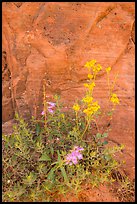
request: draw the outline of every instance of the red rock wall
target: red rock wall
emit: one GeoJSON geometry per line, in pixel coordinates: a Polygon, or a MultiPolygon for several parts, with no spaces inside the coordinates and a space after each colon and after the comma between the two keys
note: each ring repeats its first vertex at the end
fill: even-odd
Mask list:
{"type": "MultiPolygon", "coordinates": [[[[89,60],[96,59],[102,65],[104,69],[108,66],[112,67],[110,78],[113,79],[115,74],[119,71],[119,76],[115,90],[120,98],[120,104],[115,112],[112,124],[112,131],[109,136],[112,141],[118,143],[124,143],[126,146],[126,151],[129,156],[127,167],[132,172],[134,168],[134,105],[135,59],[135,47],[134,26],[135,4],[132,2],[123,3],[117,2],[88,2],[86,3],[76,2],[3,2],[2,18],[3,26],[2,34],[3,64],[3,79],[2,83],[3,97],[3,113],[2,111],[3,123],[14,117],[14,111],[16,110],[26,118],[31,114],[35,115],[35,107],[37,107],[37,115],[42,111],[42,90],[43,82],[46,82],[47,95],[52,96],[56,93],[60,94],[63,100],[68,104],[72,104],[74,100],[83,96],[84,92],[83,84],[87,79],[87,73],[83,65],[89,60]]],[[[98,85],[95,90],[95,95],[102,106],[105,106],[104,101],[106,94],[107,87],[105,71],[102,71],[97,81],[98,85]]]]}

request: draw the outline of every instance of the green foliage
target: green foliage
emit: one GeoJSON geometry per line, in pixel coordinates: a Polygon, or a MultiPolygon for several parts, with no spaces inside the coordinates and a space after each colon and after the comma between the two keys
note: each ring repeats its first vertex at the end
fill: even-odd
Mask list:
{"type": "Polygon", "coordinates": [[[91,142],[80,140],[78,137],[79,135],[77,131],[73,120],[64,116],[65,120],[62,124],[59,111],[58,115],[55,111],[55,117],[49,115],[49,120],[46,129],[41,127],[41,131],[37,135],[37,127],[34,122],[29,125],[23,119],[16,115],[17,124],[14,127],[14,131],[10,136],[3,135],[3,201],[17,201],[21,200],[28,201],[38,201],[45,198],[45,202],[49,197],[51,201],[53,192],[57,194],[58,192],[65,193],[70,190],[77,193],[80,189],[81,184],[85,181],[91,183],[93,187],[105,182],[110,182],[111,172],[114,169],[118,167],[118,162],[113,157],[114,153],[121,150],[121,147],[105,147],[107,141],[101,141],[102,138],[107,137],[106,133],[102,134],[98,133],[94,136],[91,137],[91,142]],[[75,144],[84,148],[83,155],[83,159],[76,165],[66,165],[64,157],[72,150],[75,144]],[[63,126],[65,122],[66,126],[63,126]]]}
{"type": "MultiPolygon", "coordinates": [[[[66,194],[69,190],[76,194],[81,190],[81,186],[84,182],[89,183],[94,187],[102,183],[106,182],[110,183],[114,181],[111,175],[113,170],[118,168],[120,164],[115,159],[114,154],[122,150],[124,146],[117,146],[111,147],[107,146],[108,143],[106,139],[108,136],[108,132],[100,133],[101,132],[92,133],[92,122],[102,113],[97,109],[101,109],[97,102],[92,103],[93,96],[91,97],[93,86],[94,85],[90,80],[90,85],[85,85],[91,90],[87,92],[86,97],[77,104],[73,105],[73,111],[68,111],[66,112],[62,110],[63,104],[60,103],[60,97],[56,95],[54,98],[56,104],[53,113],[49,113],[47,109],[41,119],[42,120],[36,120],[33,116],[31,121],[27,122],[17,114],[15,115],[16,123],[13,128],[14,132],[10,135],[3,135],[3,194],[3,202],[17,201],[34,201],[32,202],[41,201],[54,201],[54,199],[59,194],[66,194]],[[67,162],[67,155],[74,152],[76,147],[84,148],[82,149],[78,156],[81,157],[75,164],[73,163],[67,162]]],[[[95,71],[100,70],[99,64],[95,71]]],[[[91,81],[91,75],[89,75],[91,81]]]]}

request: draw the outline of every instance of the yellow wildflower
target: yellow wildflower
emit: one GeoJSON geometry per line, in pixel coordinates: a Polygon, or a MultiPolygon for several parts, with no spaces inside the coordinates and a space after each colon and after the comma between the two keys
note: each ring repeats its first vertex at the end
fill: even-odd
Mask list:
{"type": "Polygon", "coordinates": [[[84,85],[87,89],[89,86],[89,84],[85,83],[84,85]]]}
{"type": "Polygon", "coordinates": [[[88,108],[83,111],[87,116],[91,116],[93,114],[93,110],[90,108],[88,108]]]}
{"type": "Polygon", "coordinates": [[[97,110],[101,108],[100,107],[98,104],[98,101],[97,101],[92,104],[92,108],[94,111],[95,112],[99,111],[97,110]]]}
{"type": "Polygon", "coordinates": [[[99,64],[97,64],[96,68],[98,72],[101,70],[102,70],[102,66],[99,64]]]}
{"type": "Polygon", "coordinates": [[[91,60],[90,63],[91,68],[93,66],[94,66],[97,61],[96,60],[91,60]]]}
{"type": "Polygon", "coordinates": [[[100,71],[101,69],[102,71],[102,66],[100,64],[96,64],[98,65],[92,67],[93,72],[97,72],[96,73],[100,71]]]}
{"type": "Polygon", "coordinates": [[[73,106],[73,110],[77,112],[80,110],[80,106],[78,104],[74,104],[73,106]]]}
{"type": "Polygon", "coordinates": [[[82,101],[86,103],[91,103],[93,99],[93,97],[87,96],[82,99],[82,101]]]}
{"type": "Polygon", "coordinates": [[[60,115],[63,120],[65,117],[65,115],[63,113],[60,115]]]}
{"type": "Polygon", "coordinates": [[[86,62],[85,66],[86,68],[90,68],[91,66],[90,67],[90,62],[86,62]]]}
{"type": "Polygon", "coordinates": [[[88,74],[88,78],[91,79],[93,78],[93,75],[92,74],[88,74]]]}
{"type": "Polygon", "coordinates": [[[107,67],[106,70],[107,73],[109,73],[111,69],[111,67],[107,67]]]}
{"type": "Polygon", "coordinates": [[[116,94],[113,93],[111,96],[110,101],[115,104],[119,104],[119,100],[116,94]]]}
{"type": "Polygon", "coordinates": [[[95,83],[93,82],[89,84],[85,84],[83,85],[87,88],[89,88],[89,90],[90,90],[94,89],[92,88],[95,87],[95,83]]]}
{"type": "Polygon", "coordinates": [[[88,107],[88,108],[83,111],[83,112],[89,116],[93,114],[98,111],[99,108],[100,110],[100,106],[99,106],[97,101],[93,103],[92,104],[92,105],[88,107]]]}
{"type": "Polygon", "coordinates": [[[90,68],[95,65],[96,61],[97,60],[92,60],[88,62],[86,62],[85,66],[86,68],[90,68]]]}

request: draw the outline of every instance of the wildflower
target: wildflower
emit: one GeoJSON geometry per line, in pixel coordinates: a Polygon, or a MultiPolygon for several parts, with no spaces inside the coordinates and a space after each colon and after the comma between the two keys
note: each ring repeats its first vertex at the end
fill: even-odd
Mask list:
{"type": "Polygon", "coordinates": [[[70,153],[72,154],[68,154],[66,158],[66,164],[70,164],[68,163],[73,164],[71,163],[76,164],[78,163],[78,162],[77,158],[75,154],[76,153],[70,153]]]}
{"type": "Polygon", "coordinates": [[[77,112],[80,110],[80,106],[78,104],[74,104],[73,106],[73,110],[77,112]]]}
{"type": "Polygon", "coordinates": [[[55,112],[53,110],[53,108],[52,110],[49,106],[48,108],[48,111],[51,113],[55,112]]]}
{"type": "Polygon", "coordinates": [[[83,151],[85,149],[82,147],[74,146],[74,150],[79,151],[83,151]]]}
{"type": "MultiPolygon", "coordinates": [[[[47,102],[48,106],[47,108],[48,112],[53,113],[54,112],[53,108],[56,106],[56,103],[52,102],[47,102]]],[[[45,115],[45,113],[46,112],[42,111],[41,115],[45,115]]]]}
{"type": "Polygon", "coordinates": [[[101,70],[102,70],[102,66],[100,64],[96,64],[98,65],[92,67],[93,72],[97,73],[98,72],[101,70]]]}
{"type": "Polygon", "coordinates": [[[93,90],[94,86],[95,88],[95,83],[93,82],[89,84],[85,84],[83,85],[87,88],[89,88],[89,90],[93,90]]]}
{"type": "Polygon", "coordinates": [[[89,116],[92,115],[97,112],[100,108],[100,106],[99,106],[97,101],[93,103],[92,102],[92,106],[91,104],[87,109],[86,108],[83,112],[89,116]]]}
{"type": "Polygon", "coordinates": [[[50,113],[53,113],[54,112],[53,108],[56,106],[56,103],[52,102],[47,102],[48,106],[48,108],[47,108],[50,113]]]}
{"type": "Polygon", "coordinates": [[[92,74],[88,74],[88,78],[91,79],[93,78],[93,75],[92,74]]]}
{"type": "Polygon", "coordinates": [[[110,101],[115,104],[119,104],[119,100],[116,94],[113,93],[111,96],[110,101]]]}
{"type": "Polygon", "coordinates": [[[107,67],[106,70],[107,73],[109,73],[111,69],[111,67],[107,67]]]}
{"type": "Polygon", "coordinates": [[[85,83],[84,85],[87,89],[89,86],[89,84],[85,83]]]}
{"type": "Polygon", "coordinates": [[[79,152],[84,150],[84,148],[76,146],[75,146],[72,152],[66,156],[66,164],[73,165],[71,164],[75,164],[75,165],[79,162],[77,161],[83,159],[83,155],[79,152]]]}
{"type": "Polygon", "coordinates": [[[96,61],[97,60],[92,60],[88,62],[86,62],[85,66],[86,68],[90,68],[95,65],[96,61]]]}
{"type": "Polygon", "coordinates": [[[63,120],[65,117],[65,115],[63,113],[60,115],[63,120]]]}
{"type": "Polygon", "coordinates": [[[99,64],[97,64],[96,68],[97,72],[101,71],[102,70],[102,66],[99,64]]]}
{"type": "Polygon", "coordinates": [[[98,101],[97,101],[93,103],[92,106],[92,107],[95,112],[101,107],[98,105],[98,101]]]}
{"type": "Polygon", "coordinates": [[[82,99],[82,101],[86,103],[91,103],[93,99],[93,97],[87,96],[82,99]]]}
{"type": "Polygon", "coordinates": [[[41,115],[44,115],[46,113],[43,111],[42,110],[41,115]]]}
{"type": "Polygon", "coordinates": [[[57,105],[55,103],[51,102],[47,102],[47,105],[48,103],[51,107],[55,107],[57,105]]]}
{"type": "Polygon", "coordinates": [[[54,98],[57,102],[60,98],[60,96],[56,94],[54,97],[54,98]]]}
{"type": "Polygon", "coordinates": [[[86,109],[83,111],[86,115],[88,115],[89,116],[93,114],[94,113],[92,109],[90,107],[86,109]]]}

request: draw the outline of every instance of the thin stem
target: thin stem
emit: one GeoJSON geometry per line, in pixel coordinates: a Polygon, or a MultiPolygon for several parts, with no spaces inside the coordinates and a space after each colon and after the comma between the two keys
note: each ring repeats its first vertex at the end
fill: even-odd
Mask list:
{"type": "Polygon", "coordinates": [[[78,113],[76,111],[76,120],[77,130],[79,130],[78,121],[78,113]]]}
{"type": "Polygon", "coordinates": [[[110,82],[109,77],[109,73],[107,73],[107,80],[109,91],[109,95],[111,95],[110,82]]]}
{"type": "Polygon", "coordinates": [[[97,124],[97,121],[95,119],[91,119],[95,122],[98,132],[99,132],[99,128],[97,124]]]}
{"type": "Polygon", "coordinates": [[[118,72],[116,76],[115,74],[115,78],[110,91],[111,93],[112,91],[113,90],[116,83],[117,78],[118,76],[118,72]]]}
{"type": "Polygon", "coordinates": [[[85,133],[89,125],[89,121],[87,121],[87,124],[81,136],[81,140],[83,137],[83,136],[85,133]]]}
{"type": "Polygon", "coordinates": [[[46,129],[47,124],[46,123],[46,112],[47,108],[46,103],[46,96],[45,83],[43,86],[43,91],[44,99],[43,97],[44,105],[44,113],[45,121],[44,119],[45,125],[44,125],[46,129]]]}

